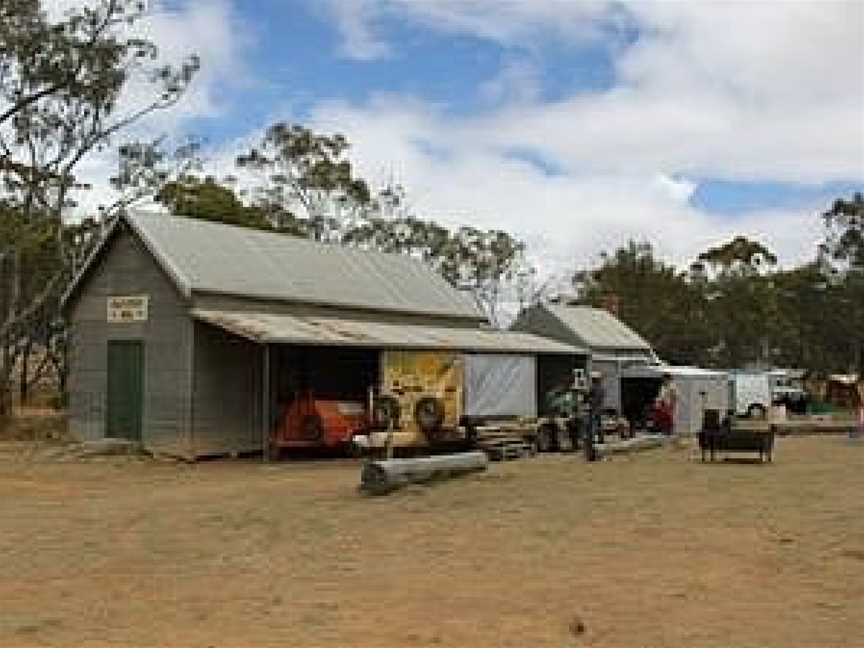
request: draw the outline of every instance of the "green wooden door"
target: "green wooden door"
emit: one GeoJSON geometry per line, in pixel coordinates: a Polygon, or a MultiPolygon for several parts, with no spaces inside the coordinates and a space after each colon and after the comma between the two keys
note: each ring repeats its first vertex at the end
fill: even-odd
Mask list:
{"type": "Polygon", "coordinates": [[[134,440],[141,440],[142,419],[143,407],[144,347],[141,341],[108,341],[108,392],[106,437],[123,438],[134,440]]]}

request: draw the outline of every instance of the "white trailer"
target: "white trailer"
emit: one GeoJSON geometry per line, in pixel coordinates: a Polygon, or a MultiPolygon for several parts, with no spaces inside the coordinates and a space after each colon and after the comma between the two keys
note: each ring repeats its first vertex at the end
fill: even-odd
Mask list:
{"type": "Polygon", "coordinates": [[[730,396],[734,411],[737,415],[752,418],[765,418],[772,403],[772,383],[770,375],[764,372],[737,371],[730,374],[730,396]]]}
{"type": "Polygon", "coordinates": [[[666,374],[671,376],[678,393],[678,400],[674,417],[674,435],[697,435],[702,426],[704,411],[710,409],[719,410],[722,417],[729,409],[729,375],[725,372],[692,367],[661,365],[625,368],[622,373],[623,378],[653,379],[659,383],[666,374]]]}

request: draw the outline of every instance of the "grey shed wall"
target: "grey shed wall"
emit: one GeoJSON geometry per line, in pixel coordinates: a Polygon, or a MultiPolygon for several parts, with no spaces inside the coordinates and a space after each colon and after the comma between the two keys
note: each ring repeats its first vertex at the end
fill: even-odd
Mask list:
{"type": "Polygon", "coordinates": [[[229,334],[220,329],[201,323],[194,323],[194,364],[192,445],[196,456],[249,452],[261,449],[262,418],[263,346],[229,334]]]}
{"type": "Polygon", "coordinates": [[[512,326],[511,330],[526,332],[547,337],[571,344],[588,348],[592,354],[589,368],[603,373],[603,383],[606,394],[604,407],[620,411],[621,401],[620,364],[613,358],[621,356],[644,356],[647,360],[651,358],[647,351],[615,349],[600,349],[588,347],[587,342],[553,313],[541,306],[536,306],[521,312],[512,326]]]}
{"type": "Polygon", "coordinates": [[[186,302],[137,238],[124,226],[118,229],[82,285],[67,314],[70,325],[69,356],[70,432],[81,439],[102,438],[105,434],[107,399],[107,341],[112,340],[141,340],[144,345],[144,383],[142,441],[151,449],[188,457],[191,408],[193,330],[186,302]],[[149,295],[149,316],[146,322],[108,324],[107,319],[107,297],[139,294],[149,295]]]}

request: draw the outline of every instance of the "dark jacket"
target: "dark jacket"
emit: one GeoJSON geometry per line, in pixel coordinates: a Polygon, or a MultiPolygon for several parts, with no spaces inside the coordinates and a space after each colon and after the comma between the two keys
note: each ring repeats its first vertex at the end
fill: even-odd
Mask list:
{"type": "Polygon", "coordinates": [[[602,410],[605,403],[606,395],[605,389],[601,383],[592,385],[589,395],[589,402],[592,413],[598,414],[602,410]]]}

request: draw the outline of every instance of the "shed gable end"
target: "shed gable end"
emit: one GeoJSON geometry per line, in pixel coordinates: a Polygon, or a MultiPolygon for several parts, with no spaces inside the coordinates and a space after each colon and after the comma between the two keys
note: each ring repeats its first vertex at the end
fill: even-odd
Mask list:
{"type": "Polygon", "coordinates": [[[108,372],[108,342],[120,340],[142,341],[144,350],[144,390],[142,440],[149,447],[184,455],[190,410],[189,405],[192,331],[187,302],[141,242],[124,226],[115,229],[94,258],[66,305],[69,328],[69,409],[70,431],[79,438],[102,438],[111,432],[106,427],[108,372]],[[147,297],[146,313],[124,322],[109,317],[108,304],[111,297],[147,297]]]}

